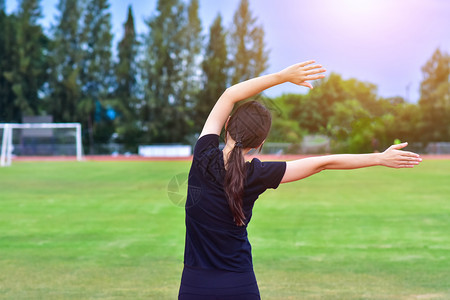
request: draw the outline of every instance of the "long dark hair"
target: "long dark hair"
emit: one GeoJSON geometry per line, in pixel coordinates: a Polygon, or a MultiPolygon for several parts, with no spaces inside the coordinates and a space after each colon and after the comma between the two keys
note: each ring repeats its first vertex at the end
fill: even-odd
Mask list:
{"type": "Polygon", "coordinates": [[[226,133],[236,142],[227,159],[225,180],[224,184],[224,188],[231,211],[236,225],[241,226],[245,225],[245,216],[243,210],[243,200],[245,177],[246,175],[245,162],[243,155],[243,149],[260,147],[268,135],[271,125],[271,115],[268,109],[256,101],[250,101],[239,106],[230,118],[225,129],[226,133]]]}

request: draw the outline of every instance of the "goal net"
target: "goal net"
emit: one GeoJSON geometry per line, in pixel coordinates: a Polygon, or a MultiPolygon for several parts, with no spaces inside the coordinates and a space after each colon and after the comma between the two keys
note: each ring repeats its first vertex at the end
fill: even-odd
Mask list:
{"type": "Polygon", "coordinates": [[[53,157],[57,156],[72,157],[78,161],[82,160],[81,124],[77,123],[0,123],[0,139],[1,147],[0,166],[2,167],[11,165],[12,159],[16,157],[21,157],[25,156],[30,157],[53,157]]]}

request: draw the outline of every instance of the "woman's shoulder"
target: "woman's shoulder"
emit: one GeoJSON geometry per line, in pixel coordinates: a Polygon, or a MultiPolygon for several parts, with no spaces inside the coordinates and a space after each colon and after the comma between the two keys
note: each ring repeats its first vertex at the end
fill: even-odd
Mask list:
{"type": "Polygon", "coordinates": [[[196,143],[194,149],[194,157],[202,154],[205,150],[214,149],[220,150],[219,147],[219,135],[215,134],[207,134],[200,137],[199,138],[196,143]]]}
{"type": "Polygon", "coordinates": [[[219,147],[219,136],[216,134],[209,134],[203,136],[199,138],[195,146],[194,151],[194,156],[192,166],[198,171],[197,175],[215,182],[222,182],[225,170],[223,159],[223,153],[219,147]]]}

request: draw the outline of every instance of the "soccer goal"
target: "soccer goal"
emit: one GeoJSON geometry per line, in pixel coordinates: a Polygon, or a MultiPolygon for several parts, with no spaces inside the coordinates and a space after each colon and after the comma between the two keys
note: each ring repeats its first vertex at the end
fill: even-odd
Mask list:
{"type": "Polygon", "coordinates": [[[47,157],[56,156],[75,157],[78,162],[82,160],[81,124],[77,123],[0,123],[1,150],[0,163],[0,167],[10,166],[13,157],[29,156],[34,157],[47,157]]]}

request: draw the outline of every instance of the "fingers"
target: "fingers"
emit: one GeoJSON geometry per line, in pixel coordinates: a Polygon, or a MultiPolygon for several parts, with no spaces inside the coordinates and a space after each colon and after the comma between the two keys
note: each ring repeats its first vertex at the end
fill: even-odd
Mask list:
{"type": "Polygon", "coordinates": [[[398,168],[412,168],[419,164],[419,162],[404,162],[400,163],[393,167],[398,168]]]}
{"type": "Polygon", "coordinates": [[[311,89],[313,89],[313,87],[311,83],[307,82],[302,82],[304,83],[300,83],[299,85],[307,87],[311,89]]]}
{"type": "Polygon", "coordinates": [[[319,75],[311,76],[306,77],[306,80],[315,80],[320,79],[325,77],[325,75],[323,74],[319,75]]]}
{"type": "Polygon", "coordinates": [[[406,157],[416,158],[420,158],[420,155],[412,152],[406,151],[401,151],[401,155],[405,156],[406,157]]]}
{"type": "Polygon", "coordinates": [[[317,69],[315,68],[304,72],[305,75],[310,75],[322,73],[326,72],[326,69],[322,68],[323,69],[317,69]]]}
{"type": "Polygon", "coordinates": [[[421,162],[422,162],[422,158],[420,158],[417,154],[410,152],[406,152],[408,153],[404,153],[400,154],[400,156],[397,161],[397,168],[411,168],[417,165],[421,162]]]}
{"type": "Polygon", "coordinates": [[[399,165],[398,168],[412,168],[416,165],[411,165],[406,164],[402,165],[399,165]]]}
{"type": "Polygon", "coordinates": [[[392,145],[388,148],[392,149],[396,149],[398,150],[403,148],[407,146],[409,144],[406,142],[403,143],[394,145],[392,145]]]}
{"type": "Polygon", "coordinates": [[[298,64],[298,66],[303,67],[310,64],[315,63],[315,60],[308,60],[310,61],[306,61],[298,64]]]}
{"type": "Polygon", "coordinates": [[[302,68],[304,71],[308,71],[314,69],[320,68],[323,66],[319,64],[316,65],[314,65],[302,67],[302,68]]]}
{"type": "Polygon", "coordinates": [[[405,159],[401,162],[408,164],[416,165],[420,163],[423,160],[420,158],[407,158],[405,159]]]}

